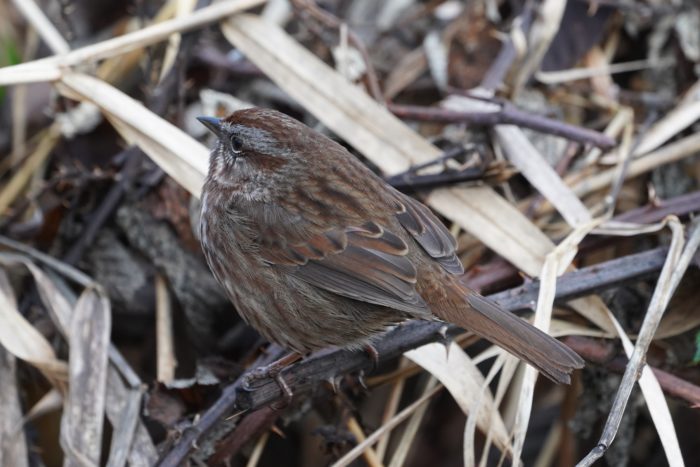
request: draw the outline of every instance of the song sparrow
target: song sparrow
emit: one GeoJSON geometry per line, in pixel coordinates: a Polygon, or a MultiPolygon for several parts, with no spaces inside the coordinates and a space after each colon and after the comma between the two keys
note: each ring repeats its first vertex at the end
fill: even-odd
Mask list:
{"type": "Polygon", "coordinates": [[[393,189],[337,143],[278,111],[254,108],[238,111],[223,119],[200,116],[199,120],[219,137],[210,157],[210,164],[201,199],[201,243],[209,266],[244,319],[267,339],[302,354],[328,346],[361,348],[391,325],[412,318],[452,322],[495,343],[532,365],[555,382],[569,383],[571,371],[584,365],[577,353],[525,321],[501,309],[462,284],[459,279],[464,269],[455,253],[456,242],[450,233],[425,205],[393,189]]]}

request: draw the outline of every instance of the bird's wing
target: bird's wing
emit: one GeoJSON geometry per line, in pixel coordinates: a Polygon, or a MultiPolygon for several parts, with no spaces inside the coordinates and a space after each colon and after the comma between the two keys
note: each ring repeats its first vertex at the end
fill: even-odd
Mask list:
{"type": "Polygon", "coordinates": [[[416,289],[417,273],[415,267],[407,257],[408,245],[398,236],[375,222],[370,221],[358,226],[321,230],[307,224],[303,229],[296,228],[291,224],[277,225],[274,240],[261,245],[260,252],[264,260],[271,264],[287,268],[289,273],[319,288],[350,298],[365,302],[394,308],[416,316],[426,316],[430,313],[428,307],[416,289]],[[300,240],[300,231],[305,236],[300,240]]]}
{"type": "Polygon", "coordinates": [[[456,241],[444,225],[432,212],[429,208],[417,201],[401,193],[397,193],[397,201],[401,208],[397,214],[397,218],[403,227],[411,234],[418,244],[448,272],[452,274],[464,274],[463,266],[456,254],[456,241]]]}

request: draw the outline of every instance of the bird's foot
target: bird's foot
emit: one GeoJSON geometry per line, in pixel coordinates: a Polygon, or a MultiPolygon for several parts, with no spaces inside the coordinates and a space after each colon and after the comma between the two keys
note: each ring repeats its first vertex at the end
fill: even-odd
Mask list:
{"type": "Polygon", "coordinates": [[[293,393],[290,387],[281,375],[282,370],[283,370],[301,358],[301,355],[297,353],[291,353],[265,366],[259,367],[248,372],[244,377],[242,386],[244,390],[251,391],[255,389],[255,383],[264,380],[273,379],[279,387],[283,396],[283,406],[273,408],[281,408],[289,405],[293,397],[293,393]]]}

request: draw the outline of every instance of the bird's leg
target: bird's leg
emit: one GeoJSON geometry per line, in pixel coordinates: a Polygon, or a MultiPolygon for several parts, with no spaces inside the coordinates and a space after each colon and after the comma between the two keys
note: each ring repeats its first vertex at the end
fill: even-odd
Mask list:
{"type": "Polygon", "coordinates": [[[253,384],[257,381],[264,380],[270,378],[274,379],[282,392],[284,397],[285,405],[291,402],[293,392],[281,375],[281,371],[303,357],[300,353],[292,352],[273,362],[265,366],[259,367],[247,373],[243,382],[243,389],[250,391],[253,389],[253,384]]]}

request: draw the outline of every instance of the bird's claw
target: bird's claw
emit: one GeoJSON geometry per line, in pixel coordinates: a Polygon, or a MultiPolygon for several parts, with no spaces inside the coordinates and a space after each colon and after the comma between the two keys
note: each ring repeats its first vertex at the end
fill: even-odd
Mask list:
{"type": "Polygon", "coordinates": [[[452,338],[447,335],[447,332],[449,328],[448,325],[442,325],[437,332],[438,336],[438,340],[437,341],[442,344],[448,349],[452,341],[452,338]]]}
{"type": "Polygon", "coordinates": [[[365,351],[371,360],[372,362],[372,371],[376,371],[379,365],[379,362],[380,358],[379,353],[375,347],[371,344],[367,343],[364,347],[365,351]]]}
{"type": "Polygon", "coordinates": [[[243,390],[250,392],[257,388],[255,383],[266,380],[273,379],[280,389],[282,393],[282,398],[283,402],[280,406],[271,406],[276,409],[280,409],[289,405],[293,397],[293,393],[290,387],[281,374],[282,368],[274,364],[264,366],[250,371],[243,377],[242,386],[243,390]]]}

